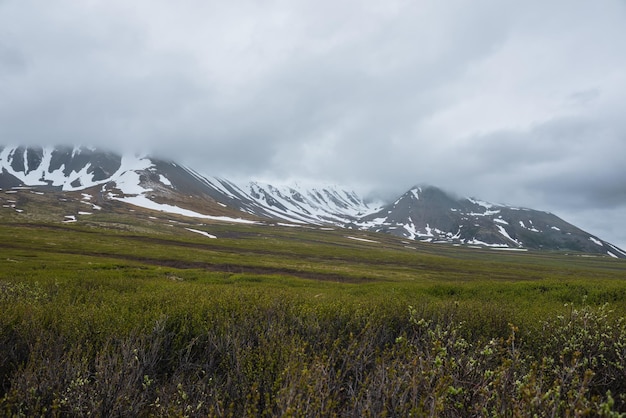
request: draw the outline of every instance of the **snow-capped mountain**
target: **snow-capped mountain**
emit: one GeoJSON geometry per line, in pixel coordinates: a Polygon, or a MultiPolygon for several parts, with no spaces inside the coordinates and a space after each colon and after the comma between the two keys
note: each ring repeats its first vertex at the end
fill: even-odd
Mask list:
{"type": "Polygon", "coordinates": [[[189,169],[190,173],[206,184],[209,189],[208,194],[217,201],[252,215],[299,224],[308,224],[321,225],[326,224],[343,225],[355,221],[376,209],[376,206],[371,207],[354,192],[343,189],[337,186],[321,187],[304,187],[298,184],[278,186],[254,181],[242,184],[237,184],[225,179],[214,177],[205,177],[189,169]]]}
{"type": "Polygon", "coordinates": [[[437,188],[430,186],[420,187],[416,186],[402,195],[396,200],[377,211],[359,219],[353,226],[361,229],[389,233],[410,239],[429,242],[474,245],[503,249],[539,249],[566,250],[605,254],[617,257],[626,257],[624,251],[568,223],[551,213],[529,209],[490,203],[470,198],[457,198],[437,188]]]}
{"type": "MultiPolygon", "coordinates": [[[[85,147],[0,147],[0,189],[7,193],[24,186],[68,192],[79,192],[101,210],[105,203],[125,204],[192,217],[231,222],[252,222],[265,221],[298,225],[327,225],[392,234],[411,240],[516,250],[526,249],[576,251],[626,258],[626,252],[566,222],[550,213],[489,203],[474,199],[458,198],[432,186],[414,187],[390,203],[370,204],[353,192],[339,187],[305,187],[301,185],[278,186],[259,182],[237,183],[221,178],[204,176],[190,168],[171,162],[145,156],[121,155],[85,147]]],[[[2,207],[22,211],[14,204],[7,204],[2,207]]]]}
{"type": "Polygon", "coordinates": [[[15,189],[27,186],[36,187],[42,190],[58,190],[66,192],[80,192],[94,207],[101,211],[104,202],[121,202],[144,208],[198,218],[236,222],[253,222],[238,215],[236,210],[226,210],[224,205],[220,205],[207,195],[212,189],[207,187],[206,183],[189,174],[188,170],[174,163],[148,157],[135,155],[121,155],[87,147],[6,147],[0,147],[0,190],[15,189]]]}

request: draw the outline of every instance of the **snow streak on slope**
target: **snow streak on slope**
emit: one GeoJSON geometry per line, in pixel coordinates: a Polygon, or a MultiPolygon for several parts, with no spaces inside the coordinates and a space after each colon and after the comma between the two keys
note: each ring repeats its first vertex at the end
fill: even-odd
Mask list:
{"type": "Polygon", "coordinates": [[[186,209],[173,205],[158,203],[143,195],[121,197],[114,195],[109,195],[110,199],[130,204],[135,206],[153,210],[167,213],[216,221],[225,222],[252,224],[257,222],[245,219],[222,216],[216,216],[208,215],[186,209]]]}

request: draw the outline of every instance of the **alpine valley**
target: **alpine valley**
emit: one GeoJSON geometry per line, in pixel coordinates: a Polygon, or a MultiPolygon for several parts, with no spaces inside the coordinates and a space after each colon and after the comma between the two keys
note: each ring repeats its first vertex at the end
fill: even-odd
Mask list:
{"type": "Polygon", "coordinates": [[[531,209],[490,203],[472,198],[459,198],[432,186],[415,186],[391,202],[371,202],[351,191],[338,187],[305,187],[301,185],[274,185],[257,182],[237,183],[222,178],[205,176],[194,170],[171,161],[144,156],[122,155],[94,148],[75,146],[40,147],[0,146],[0,210],[25,220],[45,216],[50,220],[61,222],[89,222],[90,217],[99,212],[123,210],[146,214],[169,214],[209,222],[259,223],[312,228],[341,228],[371,232],[393,234],[406,242],[416,241],[514,251],[536,250],[570,252],[626,258],[625,251],[566,222],[553,214],[531,209]]]}

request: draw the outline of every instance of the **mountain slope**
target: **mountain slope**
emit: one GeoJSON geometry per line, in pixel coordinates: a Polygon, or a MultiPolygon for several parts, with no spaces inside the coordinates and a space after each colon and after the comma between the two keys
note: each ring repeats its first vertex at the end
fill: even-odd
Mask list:
{"type": "Polygon", "coordinates": [[[311,224],[318,225],[329,224],[342,225],[356,220],[373,210],[369,205],[354,192],[345,190],[338,187],[308,188],[296,184],[289,186],[277,186],[260,182],[251,182],[244,184],[237,184],[225,179],[214,177],[204,177],[197,173],[188,169],[190,173],[203,182],[209,190],[208,194],[217,201],[247,213],[266,218],[301,224],[311,224]]]}
{"type": "MultiPolygon", "coordinates": [[[[100,210],[105,203],[128,204],[152,210],[217,221],[240,222],[287,222],[294,225],[329,225],[391,234],[412,240],[515,250],[535,249],[584,252],[626,258],[626,252],[566,222],[552,214],[535,210],[493,204],[474,199],[454,197],[433,186],[414,187],[390,203],[370,205],[355,193],[338,187],[304,187],[300,185],[279,186],[258,182],[238,184],[222,178],[204,176],[190,168],[168,161],[142,156],[122,155],[84,147],[6,147],[0,147],[0,188],[9,194],[12,189],[26,186],[72,193],[81,192],[84,199],[100,210]]],[[[14,202],[8,200],[4,207],[19,211],[14,202]]]]}
{"type": "Polygon", "coordinates": [[[421,241],[486,246],[505,249],[543,249],[600,253],[618,257],[626,256],[622,250],[570,224],[550,213],[530,209],[494,204],[474,199],[454,197],[435,187],[414,187],[392,203],[385,206],[378,211],[361,218],[353,227],[379,232],[383,232],[421,241]]]}
{"type": "Polygon", "coordinates": [[[253,222],[238,211],[224,207],[208,196],[209,190],[204,182],[200,181],[189,175],[187,170],[174,163],[143,156],[129,155],[121,155],[85,147],[47,147],[43,148],[9,147],[1,147],[0,152],[0,190],[26,186],[36,187],[42,190],[58,190],[69,193],[81,191],[84,196],[97,207],[101,208],[104,202],[121,202],[144,208],[187,216],[209,219],[237,222],[253,222]]]}

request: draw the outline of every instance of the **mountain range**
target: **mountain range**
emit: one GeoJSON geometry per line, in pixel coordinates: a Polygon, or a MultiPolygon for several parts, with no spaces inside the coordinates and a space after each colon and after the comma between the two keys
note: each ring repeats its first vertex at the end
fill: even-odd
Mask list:
{"type": "MultiPolygon", "coordinates": [[[[511,251],[544,250],[575,252],[626,258],[625,251],[568,223],[551,213],[525,208],[489,203],[478,199],[458,197],[433,186],[416,186],[389,202],[370,202],[352,191],[339,187],[309,187],[301,185],[275,185],[254,181],[239,183],[222,178],[205,176],[189,167],[161,159],[142,156],[115,153],[89,147],[73,146],[44,147],[0,146],[0,198],[3,210],[11,210],[24,214],[12,194],[23,187],[41,194],[50,191],[79,195],[82,203],[90,205],[90,210],[103,210],[112,205],[128,205],[195,218],[231,222],[267,222],[296,227],[334,227],[392,234],[405,240],[480,247],[511,251]]],[[[65,216],[58,221],[77,221],[93,212],[80,211],[65,216]]]]}

